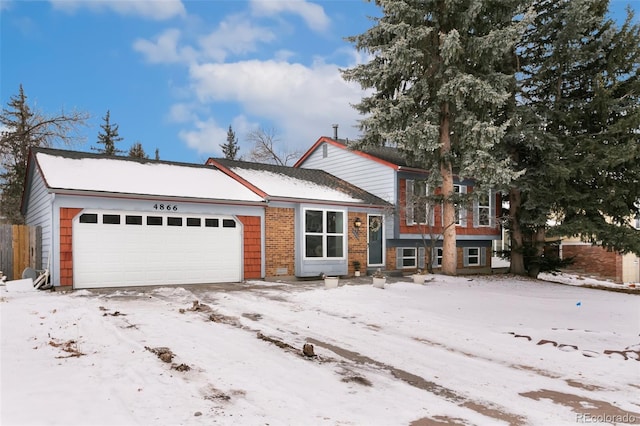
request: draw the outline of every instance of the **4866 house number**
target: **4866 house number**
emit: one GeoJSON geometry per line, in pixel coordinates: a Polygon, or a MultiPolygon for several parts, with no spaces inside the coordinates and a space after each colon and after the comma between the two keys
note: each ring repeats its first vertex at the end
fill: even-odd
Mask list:
{"type": "Polygon", "coordinates": [[[174,204],[159,204],[157,203],[153,205],[153,209],[159,211],[178,211],[178,206],[174,204]]]}

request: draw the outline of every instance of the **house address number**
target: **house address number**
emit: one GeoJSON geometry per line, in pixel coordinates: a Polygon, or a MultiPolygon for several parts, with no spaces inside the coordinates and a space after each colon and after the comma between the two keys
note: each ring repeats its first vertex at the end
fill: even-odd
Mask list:
{"type": "Polygon", "coordinates": [[[174,204],[154,204],[153,207],[154,210],[165,211],[178,211],[178,206],[174,204]]]}

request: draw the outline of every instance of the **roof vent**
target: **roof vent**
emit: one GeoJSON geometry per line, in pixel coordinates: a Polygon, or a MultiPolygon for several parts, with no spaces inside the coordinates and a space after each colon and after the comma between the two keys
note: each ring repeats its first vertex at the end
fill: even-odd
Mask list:
{"type": "Polygon", "coordinates": [[[334,140],[338,140],[338,129],[339,125],[338,124],[334,124],[332,125],[334,132],[334,137],[333,135],[334,140]]]}

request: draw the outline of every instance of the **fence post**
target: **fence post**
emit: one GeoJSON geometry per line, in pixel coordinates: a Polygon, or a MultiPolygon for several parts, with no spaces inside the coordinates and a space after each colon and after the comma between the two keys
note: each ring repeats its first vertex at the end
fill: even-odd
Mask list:
{"type": "Polygon", "coordinates": [[[13,254],[12,231],[12,225],[2,224],[0,227],[0,270],[6,275],[8,280],[13,280],[13,254]]]}

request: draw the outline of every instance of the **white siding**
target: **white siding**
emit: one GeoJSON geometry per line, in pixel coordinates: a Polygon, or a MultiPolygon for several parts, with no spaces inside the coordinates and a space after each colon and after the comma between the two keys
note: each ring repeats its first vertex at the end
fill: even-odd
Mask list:
{"type": "Polygon", "coordinates": [[[26,209],[25,224],[33,226],[40,226],[42,231],[42,238],[41,242],[42,246],[42,253],[41,263],[43,268],[47,268],[47,263],[51,251],[52,237],[52,224],[51,220],[52,196],[48,192],[39,170],[34,170],[31,174],[29,197],[27,201],[26,209]]]}
{"type": "Polygon", "coordinates": [[[636,283],[640,282],[640,257],[639,257],[632,253],[627,254],[623,255],[622,262],[622,283],[636,283]]]}
{"type": "Polygon", "coordinates": [[[343,149],[327,143],[327,156],[324,158],[322,145],[307,157],[301,165],[304,168],[323,170],[371,193],[390,203],[395,204],[395,189],[396,185],[395,178],[396,174],[394,169],[356,154],[347,149],[343,149]]]}

